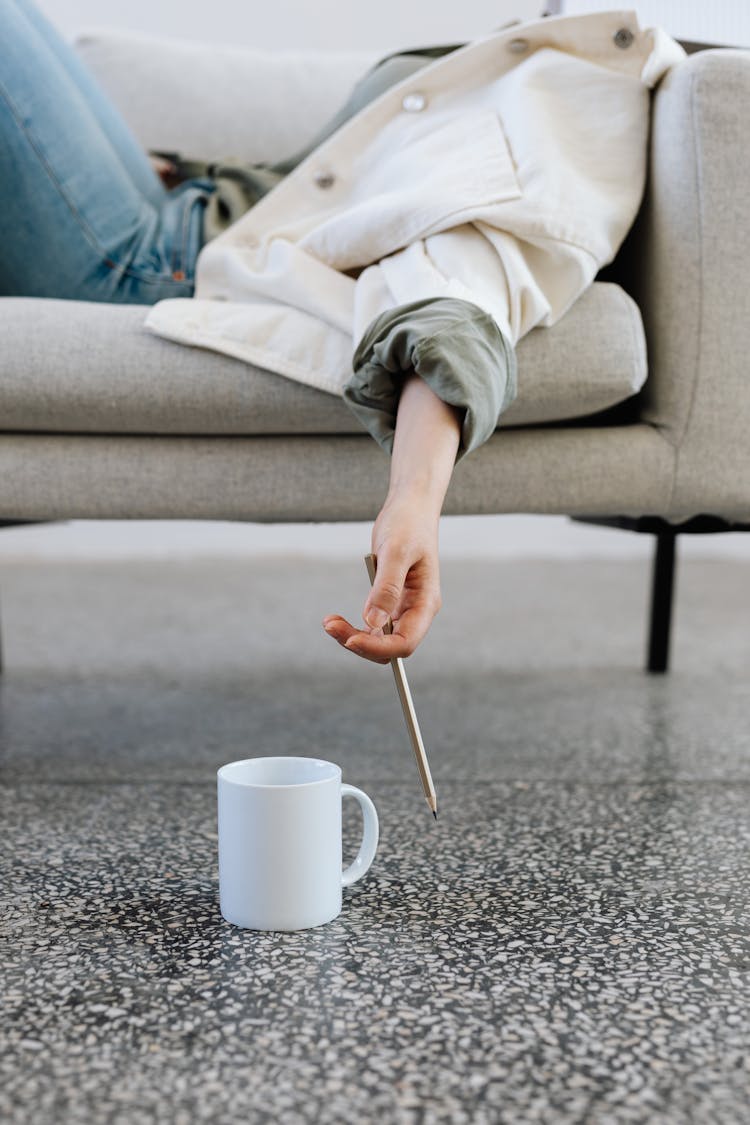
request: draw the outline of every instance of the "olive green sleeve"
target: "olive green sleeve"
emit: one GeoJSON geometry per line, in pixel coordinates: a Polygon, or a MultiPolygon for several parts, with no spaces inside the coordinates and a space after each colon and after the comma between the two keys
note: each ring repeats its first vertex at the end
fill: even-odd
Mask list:
{"type": "Polygon", "coordinates": [[[495,430],[499,417],[515,398],[517,386],[517,367],[514,349],[490,315],[471,302],[453,298],[431,298],[399,306],[377,317],[369,326],[353,354],[353,372],[343,390],[344,401],[384,450],[392,452],[398,403],[405,376],[415,371],[443,401],[465,410],[456,462],[486,441],[495,430]]]}

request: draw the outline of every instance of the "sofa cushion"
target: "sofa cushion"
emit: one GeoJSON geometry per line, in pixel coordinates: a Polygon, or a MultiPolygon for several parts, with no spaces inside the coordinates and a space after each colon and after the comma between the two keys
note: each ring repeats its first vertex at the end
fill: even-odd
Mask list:
{"type": "MultiPolygon", "coordinates": [[[[359,433],[362,427],[342,399],[207,349],[175,343],[154,335],[144,327],[145,307],[34,298],[13,297],[0,299],[0,425],[3,430],[82,433],[228,435],[359,433]]],[[[533,329],[518,345],[518,397],[502,417],[502,426],[518,426],[585,417],[625,400],[639,390],[646,377],[645,341],[639,310],[630,297],[615,284],[598,282],[590,286],[555,327],[533,329]]]]}

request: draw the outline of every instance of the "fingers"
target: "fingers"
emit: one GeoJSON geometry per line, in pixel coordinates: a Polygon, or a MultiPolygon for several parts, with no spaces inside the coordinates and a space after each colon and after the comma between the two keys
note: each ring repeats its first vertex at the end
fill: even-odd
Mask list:
{"type": "Polygon", "coordinates": [[[385,634],[379,629],[368,632],[355,628],[343,617],[336,615],[327,616],[323,621],[323,627],[341,646],[361,657],[383,665],[397,657],[405,658],[413,653],[429,629],[434,614],[425,608],[415,608],[406,611],[401,618],[394,622],[394,632],[390,635],[385,634]]]}
{"type": "MultiPolygon", "coordinates": [[[[343,647],[356,652],[357,655],[365,655],[361,651],[357,652],[355,648],[349,646],[348,643],[351,638],[357,638],[361,636],[370,636],[370,634],[363,634],[342,617],[334,615],[323,619],[324,630],[343,647]]],[[[387,663],[390,658],[386,655],[372,652],[367,658],[372,659],[379,663],[387,663]]]]}
{"type": "Polygon", "coordinates": [[[375,579],[363,611],[363,618],[371,628],[382,629],[389,617],[397,618],[410,561],[406,553],[385,549],[378,554],[375,579]]]}

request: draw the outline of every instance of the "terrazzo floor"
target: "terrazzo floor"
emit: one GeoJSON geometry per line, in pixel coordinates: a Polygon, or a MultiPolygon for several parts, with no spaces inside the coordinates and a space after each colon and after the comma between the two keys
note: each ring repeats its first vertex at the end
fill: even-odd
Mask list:
{"type": "MultiPolygon", "coordinates": [[[[6,667],[0,691],[0,966],[0,1121],[15,1125],[266,1122],[501,1123],[746,1123],[750,1090],[750,867],[750,598],[743,564],[691,560],[680,565],[672,673],[650,678],[641,671],[648,576],[642,562],[444,563],[444,609],[407,668],[438,791],[440,821],[435,825],[421,796],[389,669],[358,661],[325,637],[318,623],[327,611],[357,615],[367,589],[362,563],[281,560],[0,566],[6,667]],[[345,893],[343,914],[330,925],[301,933],[257,934],[224,923],[217,907],[215,769],[224,762],[261,753],[302,753],[331,758],[376,801],[381,820],[381,845],[370,874],[345,893]]],[[[346,803],[345,855],[356,849],[358,815],[346,803]]]]}

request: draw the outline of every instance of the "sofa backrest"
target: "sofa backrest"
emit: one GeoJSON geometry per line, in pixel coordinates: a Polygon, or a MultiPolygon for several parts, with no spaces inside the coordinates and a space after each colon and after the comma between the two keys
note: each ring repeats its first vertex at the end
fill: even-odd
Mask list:
{"type": "Polygon", "coordinates": [[[225,46],[206,46],[194,42],[127,32],[95,29],[80,32],[73,43],[78,54],[123,115],[145,150],[179,151],[184,156],[211,160],[234,156],[249,162],[281,160],[306,144],[345,101],[354,83],[384,52],[267,51],[225,46]]]}

